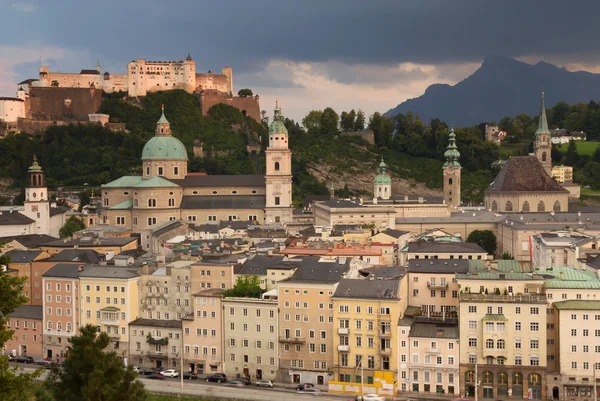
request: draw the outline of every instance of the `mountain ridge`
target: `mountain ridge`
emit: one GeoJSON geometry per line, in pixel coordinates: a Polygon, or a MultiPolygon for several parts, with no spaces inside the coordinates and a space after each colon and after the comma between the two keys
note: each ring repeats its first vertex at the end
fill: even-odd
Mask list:
{"type": "Polygon", "coordinates": [[[570,104],[593,101],[600,92],[600,75],[585,71],[569,71],[564,68],[542,61],[535,64],[528,64],[509,57],[490,55],[485,58],[479,68],[466,78],[454,85],[436,83],[429,86],[421,96],[404,101],[384,114],[389,117],[408,112],[419,115],[425,122],[433,118],[439,118],[443,121],[453,121],[455,125],[464,126],[475,125],[485,121],[498,121],[505,116],[514,116],[524,112],[530,115],[536,115],[539,111],[541,90],[545,91],[546,107],[551,107],[560,101],[570,104]]]}

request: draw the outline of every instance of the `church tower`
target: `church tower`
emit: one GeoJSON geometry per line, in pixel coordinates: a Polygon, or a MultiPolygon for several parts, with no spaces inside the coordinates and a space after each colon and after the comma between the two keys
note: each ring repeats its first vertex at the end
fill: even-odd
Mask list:
{"type": "Polygon", "coordinates": [[[292,193],[291,152],[288,146],[288,133],[284,123],[284,118],[277,102],[276,105],[273,120],[269,127],[269,145],[265,152],[266,154],[266,191],[265,224],[282,223],[288,223],[292,221],[292,193]]]}
{"type": "Polygon", "coordinates": [[[535,134],[534,147],[534,155],[540,162],[549,176],[552,176],[551,172],[552,168],[550,134],[548,127],[544,101],[544,92],[542,92],[541,108],[540,117],[538,123],[538,127],[535,134]]]}
{"type": "Polygon", "coordinates": [[[461,203],[461,166],[459,162],[460,154],[457,149],[456,142],[456,136],[452,127],[449,136],[449,143],[446,151],[444,154],[446,161],[443,166],[443,194],[445,203],[453,207],[458,207],[461,203]]]}
{"type": "Polygon", "coordinates": [[[36,221],[36,234],[50,234],[50,206],[48,200],[48,194],[43,171],[39,165],[35,156],[34,156],[32,165],[28,168],[28,178],[27,185],[25,189],[24,215],[36,221]]]}
{"type": "Polygon", "coordinates": [[[374,198],[379,198],[385,200],[391,199],[391,178],[387,171],[387,166],[382,157],[381,162],[378,168],[378,173],[375,178],[374,183],[374,198]]]}

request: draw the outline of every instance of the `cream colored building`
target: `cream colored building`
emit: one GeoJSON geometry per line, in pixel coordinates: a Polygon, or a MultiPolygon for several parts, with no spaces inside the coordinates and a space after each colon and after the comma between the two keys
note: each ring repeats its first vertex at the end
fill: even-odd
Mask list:
{"type": "Polygon", "coordinates": [[[176,261],[164,267],[159,268],[151,274],[142,274],[140,278],[139,295],[140,302],[139,311],[139,315],[145,319],[168,320],[178,320],[192,312],[192,295],[191,272],[190,265],[194,262],[188,261],[176,261]]]}
{"type": "Polygon", "coordinates": [[[222,302],[222,289],[206,289],[194,294],[193,314],[184,317],[183,322],[184,358],[185,370],[200,374],[223,373],[223,361],[224,343],[222,302]]]}
{"type": "Polygon", "coordinates": [[[162,369],[176,369],[181,371],[181,367],[182,331],[182,320],[163,320],[139,318],[129,323],[129,364],[146,368],[148,367],[162,369]]]}
{"type": "Polygon", "coordinates": [[[562,231],[545,232],[533,237],[532,262],[533,267],[548,267],[563,266],[578,267],[576,261],[569,259],[569,250],[576,247],[580,243],[588,243],[591,238],[587,235],[574,231],[570,231],[560,230],[562,231]]]}
{"type": "Polygon", "coordinates": [[[559,183],[568,183],[573,182],[573,167],[560,165],[561,166],[556,166],[552,167],[552,178],[556,180],[559,183]]]}
{"type": "Polygon", "coordinates": [[[313,211],[315,218],[315,225],[331,227],[343,224],[372,224],[378,228],[395,228],[396,211],[393,207],[386,205],[378,205],[366,206],[359,200],[331,199],[325,202],[318,202],[314,204],[313,211]]]}
{"type": "Polygon", "coordinates": [[[478,245],[474,243],[463,242],[459,240],[449,240],[442,238],[440,239],[422,239],[408,243],[405,247],[400,250],[400,265],[404,265],[409,261],[414,259],[419,260],[441,259],[448,260],[484,260],[488,259],[488,255],[486,251],[478,245]]]}
{"type": "Polygon", "coordinates": [[[269,290],[276,289],[279,282],[291,277],[301,262],[301,259],[290,259],[281,255],[266,255],[250,254],[235,273],[236,277],[258,277],[262,289],[269,290]]]}
{"type": "Polygon", "coordinates": [[[227,298],[222,299],[224,334],[225,343],[224,350],[224,373],[231,377],[241,376],[259,380],[275,380],[279,364],[278,323],[278,302],[275,296],[275,299],[227,298]]]}
{"type": "Polygon", "coordinates": [[[190,279],[192,292],[196,292],[208,289],[215,289],[224,290],[233,288],[236,282],[235,271],[235,264],[231,263],[214,263],[199,261],[190,266],[190,279]]]}
{"type": "MultiPolygon", "coordinates": [[[[344,394],[361,394],[361,372],[363,372],[362,385],[366,393],[373,393],[385,396],[392,396],[397,378],[397,349],[398,343],[395,325],[400,315],[401,305],[407,301],[401,298],[400,279],[382,280],[369,278],[365,279],[341,279],[332,297],[334,322],[331,334],[333,338],[333,380],[329,379],[329,391],[344,394]]],[[[315,352],[310,349],[317,346],[309,342],[309,352],[315,352]]]]}
{"type": "Polygon", "coordinates": [[[81,317],[80,321],[83,326],[90,324],[98,327],[99,331],[106,332],[110,338],[117,354],[125,356],[129,350],[128,344],[129,340],[128,324],[139,317],[138,309],[139,303],[139,276],[135,269],[119,267],[92,265],[87,265],[83,271],[79,272],[81,301],[80,306],[81,317]]]}

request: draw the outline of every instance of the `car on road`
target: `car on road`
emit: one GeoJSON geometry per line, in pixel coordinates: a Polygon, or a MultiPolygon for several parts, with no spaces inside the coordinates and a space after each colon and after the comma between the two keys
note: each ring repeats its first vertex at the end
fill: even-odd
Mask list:
{"type": "Polygon", "coordinates": [[[165,378],[165,376],[159,373],[153,373],[148,376],[148,379],[159,380],[164,380],[165,378]]]}
{"type": "Polygon", "coordinates": [[[297,385],[295,389],[298,391],[309,388],[314,388],[314,384],[310,383],[303,383],[305,384],[301,384],[297,385]]]}
{"type": "Polygon", "coordinates": [[[147,368],[143,369],[140,369],[138,373],[142,375],[150,375],[161,372],[157,369],[155,368],[147,368]]]}
{"type": "Polygon", "coordinates": [[[363,396],[358,395],[355,397],[355,401],[385,401],[385,398],[376,394],[366,394],[363,396]]]}
{"type": "Polygon", "coordinates": [[[250,378],[248,377],[242,377],[238,379],[240,380],[245,384],[243,385],[248,385],[252,384],[252,382],[250,378]]]}
{"type": "Polygon", "coordinates": [[[193,380],[198,379],[198,375],[196,373],[190,372],[185,372],[183,373],[183,377],[184,379],[193,380]]]}
{"type": "Polygon", "coordinates": [[[255,385],[261,387],[266,387],[273,388],[274,386],[273,382],[269,380],[260,380],[255,382],[255,385]]]}
{"type": "Polygon", "coordinates": [[[39,360],[35,361],[35,364],[38,365],[44,366],[51,365],[52,363],[52,361],[44,359],[39,360]]]}
{"type": "Polygon", "coordinates": [[[174,378],[178,378],[180,374],[178,373],[180,372],[174,369],[167,369],[169,370],[161,371],[160,374],[166,377],[174,378]]]}
{"type": "Polygon", "coordinates": [[[313,388],[305,388],[307,389],[302,389],[297,391],[298,394],[304,394],[308,395],[319,396],[321,395],[321,391],[319,389],[313,388]]]}
{"type": "Polygon", "coordinates": [[[209,376],[204,380],[207,382],[212,382],[223,383],[227,382],[227,378],[225,374],[216,373],[218,374],[213,374],[209,376]]]}
{"type": "Polygon", "coordinates": [[[246,384],[245,383],[243,379],[234,379],[224,384],[224,385],[232,387],[245,387],[246,384]]]}
{"type": "Polygon", "coordinates": [[[18,356],[15,358],[15,362],[20,363],[24,363],[29,364],[34,363],[34,358],[30,356],[18,356]]]}

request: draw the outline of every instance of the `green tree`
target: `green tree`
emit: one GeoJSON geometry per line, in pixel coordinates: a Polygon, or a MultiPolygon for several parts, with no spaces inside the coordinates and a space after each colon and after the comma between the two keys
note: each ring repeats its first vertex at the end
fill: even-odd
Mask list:
{"type": "Polygon", "coordinates": [[[356,112],[356,117],[354,125],[354,130],[358,131],[366,129],[365,128],[365,115],[363,111],[359,109],[357,113],[356,112]]]}
{"type": "Polygon", "coordinates": [[[238,96],[241,97],[249,97],[253,96],[253,92],[249,89],[247,88],[243,88],[245,89],[240,89],[238,92],[238,96]]]}
{"type": "Polygon", "coordinates": [[[391,147],[392,143],[392,133],[394,129],[394,120],[390,119],[378,112],[376,112],[370,116],[369,121],[368,128],[374,131],[374,135],[375,143],[379,146],[391,147]]]}
{"type": "Polygon", "coordinates": [[[98,333],[96,327],[92,325],[87,325],[81,328],[81,334],[68,339],[71,349],[63,364],[62,369],[55,369],[46,381],[45,386],[47,390],[46,399],[60,401],[119,401],[123,400],[134,401],[143,401],[147,400],[147,394],[142,383],[136,380],[137,376],[131,366],[125,367],[123,361],[114,351],[106,352],[106,349],[111,343],[107,332],[98,333]]]}
{"type": "Polygon", "coordinates": [[[342,112],[340,118],[340,124],[341,130],[345,132],[352,131],[354,130],[355,125],[356,113],[354,109],[353,109],[349,112],[342,112]]]}
{"type": "Polygon", "coordinates": [[[303,118],[302,123],[304,127],[308,134],[315,135],[319,134],[321,131],[321,123],[323,111],[317,110],[312,110],[303,118]]]}
{"type": "Polygon", "coordinates": [[[576,142],[572,140],[569,144],[565,157],[565,164],[569,166],[576,166],[579,160],[579,156],[577,150],[576,142]]]}
{"type": "Polygon", "coordinates": [[[321,135],[339,133],[339,115],[330,107],[328,107],[323,110],[321,117],[320,127],[320,131],[321,135]]]}
{"type": "Polygon", "coordinates": [[[494,254],[497,248],[497,242],[495,234],[490,230],[473,230],[469,235],[466,242],[475,243],[482,247],[488,254],[494,254]]]}
{"type": "Polygon", "coordinates": [[[87,189],[81,192],[80,191],[79,197],[80,203],[79,208],[79,212],[81,212],[84,206],[89,205],[90,203],[91,198],[91,194],[89,190],[88,191],[87,189]]]}
{"type": "Polygon", "coordinates": [[[65,238],[70,237],[76,232],[84,229],[85,226],[82,220],[75,216],[71,216],[59,230],[59,234],[60,238],[65,238]]]}
{"type": "Polygon", "coordinates": [[[348,186],[347,183],[346,183],[343,188],[343,189],[338,192],[341,199],[346,199],[350,198],[351,195],[351,191],[350,191],[348,186]]]}
{"type": "Polygon", "coordinates": [[[239,297],[256,298],[260,298],[265,291],[260,286],[260,278],[257,276],[246,276],[242,277],[239,277],[234,287],[228,290],[224,291],[223,296],[226,297],[239,297]]]}

